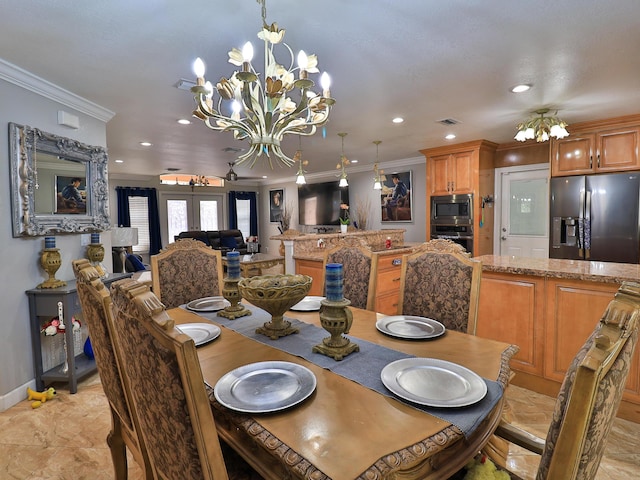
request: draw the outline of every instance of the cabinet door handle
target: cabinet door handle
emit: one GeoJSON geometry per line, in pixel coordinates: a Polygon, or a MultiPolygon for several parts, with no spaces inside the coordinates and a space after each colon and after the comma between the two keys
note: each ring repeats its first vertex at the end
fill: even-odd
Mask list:
{"type": "Polygon", "coordinates": [[[593,168],[592,156],[590,156],[590,163],[589,168],[593,168]]]}
{"type": "Polygon", "coordinates": [[[396,282],[400,281],[400,277],[396,278],[395,278],[391,281],[396,282]]]}
{"type": "Polygon", "coordinates": [[[597,168],[600,168],[600,155],[598,152],[597,159],[597,168]]]}

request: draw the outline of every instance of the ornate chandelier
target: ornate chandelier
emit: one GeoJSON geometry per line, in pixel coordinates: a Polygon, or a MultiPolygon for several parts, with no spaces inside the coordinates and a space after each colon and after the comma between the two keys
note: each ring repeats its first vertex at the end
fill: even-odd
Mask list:
{"type": "Polygon", "coordinates": [[[325,71],[320,78],[322,93],[313,92],[315,84],[307,75],[311,73],[319,73],[317,56],[300,51],[297,57],[298,66],[294,68],[294,53],[283,40],[285,30],[278,27],[277,23],[267,24],[265,0],[256,0],[262,7],[263,26],[257,37],[264,41],[265,68],[262,83],[252,64],[253,46],[248,41],[241,51],[233,47],[229,54],[229,62],[241,68],[229,78],[222,77],[215,87],[219,97],[214,101],[214,86],[205,80],[205,64],[199,57],[194,63],[194,72],[197,78],[196,86],[192,87],[197,107],[193,114],[213,130],[233,132],[235,139],[249,141],[250,149],[236,160],[236,166],[248,161],[250,168],[264,152],[272,169],[273,159],[290,168],[296,162],[282,151],[281,145],[284,135],[292,134],[309,136],[315,134],[317,127],[325,124],[328,120],[331,107],[336,101],[330,97],[330,77],[325,71]],[[277,63],[274,53],[274,45],[282,45],[289,53],[289,67],[277,63]],[[223,114],[223,101],[230,101],[230,115],[223,114]],[[297,69],[298,79],[294,76],[297,69]]]}
{"type": "Polygon", "coordinates": [[[546,108],[540,109],[534,112],[538,116],[534,116],[525,122],[519,124],[517,133],[514,138],[518,141],[524,141],[535,138],[537,142],[545,142],[551,137],[561,139],[570,135],[566,129],[567,124],[556,116],[545,116],[550,110],[546,108]]]}

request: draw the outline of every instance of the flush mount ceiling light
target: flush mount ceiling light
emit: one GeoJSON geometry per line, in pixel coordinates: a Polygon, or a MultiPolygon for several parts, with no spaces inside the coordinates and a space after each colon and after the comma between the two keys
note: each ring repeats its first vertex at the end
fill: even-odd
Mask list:
{"type": "Polygon", "coordinates": [[[532,86],[532,84],[517,84],[509,90],[513,93],[522,93],[528,91],[532,86]]]}
{"type": "Polygon", "coordinates": [[[339,183],[339,187],[348,187],[347,174],[345,168],[350,163],[344,154],[344,138],[348,133],[338,133],[338,136],[340,136],[342,141],[342,151],[340,161],[337,165],[336,168],[341,170],[340,178],[339,183]]]}
{"type": "Polygon", "coordinates": [[[331,107],[336,101],[330,97],[330,79],[326,71],[320,78],[322,93],[313,92],[315,84],[307,75],[311,73],[319,73],[317,56],[300,51],[297,57],[298,66],[294,67],[294,53],[283,40],[285,30],[278,27],[277,23],[267,24],[265,0],[256,0],[261,5],[263,26],[257,37],[264,41],[264,74],[259,75],[252,65],[253,45],[248,41],[241,51],[233,47],[229,54],[229,62],[241,68],[229,78],[222,77],[215,87],[218,97],[214,107],[214,86],[205,80],[205,64],[199,57],[194,63],[194,71],[197,77],[196,86],[192,87],[197,107],[193,114],[202,120],[212,130],[233,132],[235,139],[248,141],[250,146],[247,152],[239,156],[234,164],[239,165],[247,161],[251,168],[264,152],[271,167],[274,159],[282,165],[290,167],[296,162],[282,151],[281,142],[286,134],[292,134],[309,136],[315,134],[317,127],[325,124],[328,120],[331,107]],[[281,45],[289,54],[289,67],[277,63],[274,52],[274,45],[281,45]],[[227,101],[230,105],[230,116],[223,113],[224,105],[227,101]],[[299,78],[294,78],[297,69],[299,78]]]}
{"type": "Polygon", "coordinates": [[[382,182],[386,180],[386,178],[383,173],[384,171],[378,169],[378,153],[379,145],[382,141],[377,140],[372,142],[376,145],[376,162],[374,165],[374,187],[373,185],[374,190],[382,190],[382,182]]]}
{"type": "Polygon", "coordinates": [[[551,137],[561,139],[570,135],[566,129],[567,123],[561,120],[556,116],[544,116],[549,112],[549,108],[543,108],[535,111],[533,116],[528,120],[518,125],[518,131],[514,138],[518,141],[524,141],[535,138],[537,142],[545,142],[551,137]]]}

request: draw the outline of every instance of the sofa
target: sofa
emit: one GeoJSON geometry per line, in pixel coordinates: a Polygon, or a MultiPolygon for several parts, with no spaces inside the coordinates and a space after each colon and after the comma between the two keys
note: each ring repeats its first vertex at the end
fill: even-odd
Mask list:
{"type": "Polygon", "coordinates": [[[247,254],[248,250],[247,244],[240,229],[227,229],[229,230],[207,231],[185,231],[175,236],[175,240],[186,238],[192,238],[201,241],[215,249],[221,251],[224,256],[228,251],[237,250],[242,255],[247,254]]]}

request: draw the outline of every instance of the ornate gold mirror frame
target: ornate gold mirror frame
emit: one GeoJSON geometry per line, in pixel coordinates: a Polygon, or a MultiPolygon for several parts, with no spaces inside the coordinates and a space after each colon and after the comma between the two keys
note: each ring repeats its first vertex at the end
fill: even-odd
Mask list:
{"type": "Polygon", "coordinates": [[[110,228],[108,205],[107,153],[105,148],[87,145],[72,139],[51,134],[32,127],[9,123],[9,134],[11,191],[13,237],[50,235],[61,233],[86,233],[103,231],[110,228]],[[61,204],[62,191],[65,183],[77,178],[81,180],[83,200],[80,204],[67,203],[61,204]]]}

